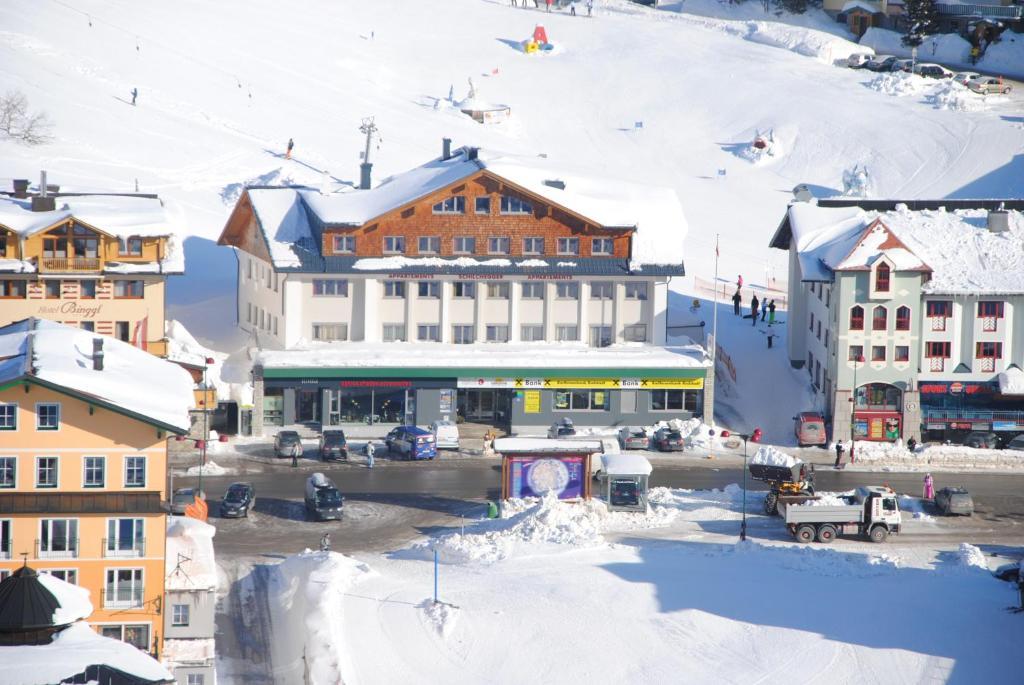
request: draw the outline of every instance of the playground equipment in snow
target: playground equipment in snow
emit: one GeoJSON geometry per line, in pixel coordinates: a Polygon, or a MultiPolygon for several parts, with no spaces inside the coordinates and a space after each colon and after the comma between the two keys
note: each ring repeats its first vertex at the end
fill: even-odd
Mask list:
{"type": "Polygon", "coordinates": [[[541,51],[552,51],[554,46],[549,42],[545,28],[541,25],[536,25],[533,34],[531,38],[523,42],[523,49],[528,54],[532,54],[541,51]]]}

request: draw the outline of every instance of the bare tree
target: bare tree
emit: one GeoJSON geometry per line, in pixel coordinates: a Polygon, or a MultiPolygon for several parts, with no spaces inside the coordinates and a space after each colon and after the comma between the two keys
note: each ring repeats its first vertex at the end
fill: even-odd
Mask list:
{"type": "Polygon", "coordinates": [[[20,91],[10,91],[0,97],[0,137],[13,139],[28,145],[39,145],[51,141],[52,122],[45,112],[30,112],[27,97],[20,91]]]}

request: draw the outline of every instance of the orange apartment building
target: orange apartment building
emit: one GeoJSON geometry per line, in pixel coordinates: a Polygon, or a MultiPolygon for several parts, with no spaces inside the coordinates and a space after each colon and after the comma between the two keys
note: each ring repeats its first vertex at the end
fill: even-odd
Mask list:
{"type": "Polygon", "coordinates": [[[59,193],[59,187],[46,185],[44,176],[37,193],[30,193],[28,180],[14,180],[14,190],[0,194],[0,326],[30,317],[47,318],[127,342],[160,356],[166,353],[164,334],[165,310],[165,281],[168,276],[184,272],[183,252],[177,240],[171,215],[156,195],[59,193]]]}
{"type": "Polygon", "coordinates": [[[161,652],[164,604],[167,438],[188,431],[193,382],[185,369],[146,353],[132,345],[43,319],[28,319],[0,328],[0,579],[26,561],[34,568],[89,589],[95,610],[87,621],[103,635],[121,639],[157,656],[161,652]]]}

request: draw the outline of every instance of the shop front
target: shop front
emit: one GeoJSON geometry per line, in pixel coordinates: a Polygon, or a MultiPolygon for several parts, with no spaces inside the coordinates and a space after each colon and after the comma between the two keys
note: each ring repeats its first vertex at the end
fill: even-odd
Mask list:
{"type": "Polygon", "coordinates": [[[855,405],[853,419],[853,435],[856,440],[877,441],[895,441],[901,437],[902,429],[903,393],[898,387],[884,383],[868,383],[857,388],[855,396],[855,405]]]}
{"type": "Polygon", "coordinates": [[[1021,395],[1001,393],[998,382],[928,382],[920,384],[924,440],[961,442],[966,433],[973,431],[996,432],[1005,443],[1024,431],[1024,399],[1021,395]]]}

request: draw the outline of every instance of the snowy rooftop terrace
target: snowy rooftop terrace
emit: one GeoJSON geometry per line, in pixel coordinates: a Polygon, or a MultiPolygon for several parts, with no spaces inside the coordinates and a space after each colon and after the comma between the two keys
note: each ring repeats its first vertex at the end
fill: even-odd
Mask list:
{"type": "Polygon", "coordinates": [[[215,590],[217,586],[217,570],[212,539],[216,533],[215,527],[200,520],[188,517],[168,517],[167,528],[165,563],[167,573],[165,587],[168,591],[190,591],[215,590]]]}
{"type": "Polygon", "coordinates": [[[93,340],[96,334],[48,320],[28,319],[0,328],[0,384],[22,378],[34,379],[66,389],[79,395],[184,432],[190,428],[189,411],[194,402],[191,376],[180,366],[158,358],[127,343],[102,335],[104,356],[103,370],[95,370],[93,364],[93,340]]]}
{"type": "Polygon", "coordinates": [[[772,242],[773,247],[788,249],[790,236],[796,244],[804,281],[832,281],[835,270],[868,268],[884,252],[899,270],[931,271],[931,278],[923,287],[923,292],[939,294],[997,293],[1004,294],[1024,293],[1024,201],[1006,201],[1009,228],[1004,232],[993,232],[988,227],[988,213],[999,205],[998,201],[953,200],[903,203],[891,201],[828,200],[817,203],[793,203],[772,242]],[[866,231],[878,219],[903,246],[884,245],[887,232],[876,226],[866,231]]]}
{"type": "Polygon", "coordinates": [[[688,369],[710,366],[704,350],[697,344],[674,347],[660,347],[637,343],[627,343],[597,348],[578,343],[501,343],[454,344],[417,342],[361,343],[339,342],[335,343],[310,343],[308,347],[277,351],[262,351],[255,363],[266,368],[346,368],[363,367],[386,368],[465,368],[580,369],[592,368],[637,369],[663,368],[688,369]]]}
{"type": "Polygon", "coordinates": [[[361,226],[387,213],[445,188],[481,171],[486,170],[527,191],[604,227],[636,229],[630,268],[640,270],[646,265],[682,265],[687,224],[678,196],[673,189],[615,179],[602,179],[551,164],[545,157],[507,154],[479,148],[475,158],[470,158],[469,148],[460,148],[448,159],[437,158],[411,170],[389,177],[370,190],[353,189],[327,194],[309,188],[250,188],[248,192],[276,265],[283,268],[303,266],[297,242],[313,243],[307,210],[328,226],[361,226]]]}

